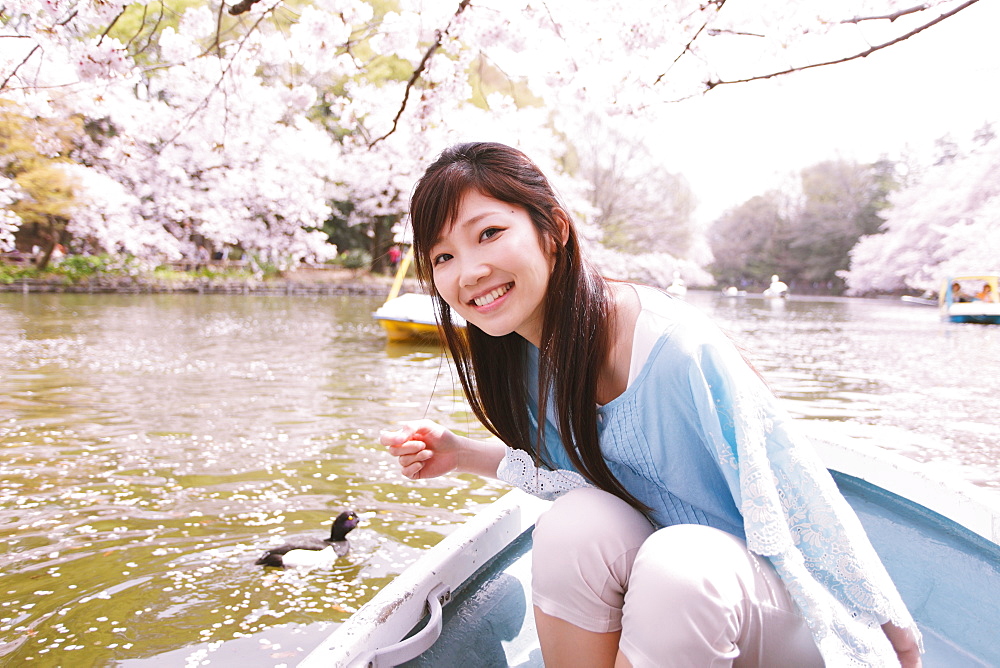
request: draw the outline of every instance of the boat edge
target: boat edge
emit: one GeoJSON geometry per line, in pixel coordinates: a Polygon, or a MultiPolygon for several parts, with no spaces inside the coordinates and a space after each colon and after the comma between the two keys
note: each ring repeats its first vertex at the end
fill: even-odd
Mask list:
{"type": "Polygon", "coordinates": [[[427,610],[427,598],[444,587],[453,591],[514,539],[532,527],[538,517],[552,503],[531,496],[520,490],[515,489],[505,493],[431,548],[333,632],[298,664],[299,668],[335,667],[340,668],[369,665],[366,661],[373,647],[385,647],[401,641],[424,616],[427,610]]]}
{"type": "Polygon", "coordinates": [[[929,469],[930,464],[918,462],[882,448],[866,451],[848,443],[847,439],[835,440],[811,433],[811,440],[827,468],[859,479],[897,495],[938,514],[976,534],[994,544],[1000,545],[1000,503],[985,492],[964,480],[944,476],[929,469]]]}

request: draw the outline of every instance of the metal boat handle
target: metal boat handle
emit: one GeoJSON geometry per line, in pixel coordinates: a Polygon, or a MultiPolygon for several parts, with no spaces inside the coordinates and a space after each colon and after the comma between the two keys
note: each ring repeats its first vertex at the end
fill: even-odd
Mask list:
{"type": "Polygon", "coordinates": [[[367,668],[389,668],[399,665],[415,658],[431,647],[441,635],[443,624],[443,616],[442,605],[450,600],[451,593],[449,588],[443,584],[439,584],[431,590],[427,597],[426,604],[429,611],[430,617],[425,627],[411,637],[378,650],[369,655],[363,663],[367,668]]]}

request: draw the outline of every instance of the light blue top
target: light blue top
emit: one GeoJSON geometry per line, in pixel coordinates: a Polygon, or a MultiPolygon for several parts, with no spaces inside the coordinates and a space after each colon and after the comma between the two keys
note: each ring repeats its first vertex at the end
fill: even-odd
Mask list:
{"type": "MultiPolygon", "coordinates": [[[[654,290],[636,286],[643,309],[640,321],[658,331],[646,360],[624,393],[598,410],[600,446],[610,469],[634,496],[651,508],[650,519],[661,526],[690,522],[715,527],[746,539],[749,549],[770,559],[809,623],[827,665],[899,665],[878,625],[889,620],[905,628],[913,622],[855,515],[808,442],[730,340],[706,316],[684,302],[654,290]]],[[[573,469],[551,417],[545,423],[546,453],[555,468],[573,469]]],[[[529,345],[528,381],[532,396],[531,415],[537,429],[538,349],[529,345]]]]}

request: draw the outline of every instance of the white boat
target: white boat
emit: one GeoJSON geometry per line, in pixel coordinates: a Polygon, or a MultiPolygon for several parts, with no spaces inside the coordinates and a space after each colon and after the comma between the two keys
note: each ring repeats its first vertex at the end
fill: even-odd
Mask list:
{"type": "Polygon", "coordinates": [[[902,302],[915,305],[924,306],[938,306],[938,300],[930,297],[922,296],[924,297],[918,297],[905,295],[900,298],[902,302]]]}
{"type": "Polygon", "coordinates": [[[399,341],[413,339],[432,339],[438,337],[439,330],[433,300],[430,295],[418,293],[407,293],[395,297],[391,297],[372,315],[380,323],[391,341],[399,341]]]}
{"type": "MultiPolygon", "coordinates": [[[[401,341],[417,339],[439,339],[439,327],[433,298],[429,295],[421,293],[409,293],[399,294],[405,277],[413,258],[413,249],[411,245],[398,267],[389,295],[383,305],[374,312],[373,316],[382,326],[390,341],[401,341]]],[[[465,327],[465,320],[453,312],[451,317],[457,326],[465,327]]]]}
{"type": "MultiPolygon", "coordinates": [[[[543,666],[533,620],[530,583],[531,528],[549,504],[516,490],[508,493],[435,546],[339,627],[298,665],[302,668],[407,666],[515,666],[526,668],[543,666]]],[[[935,479],[921,465],[897,455],[863,452],[843,444],[822,441],[815,443],[844,495],[858,515],[922,631],[926,650],[924,666],[1000,666],[1000,643],[996,642],[1000,619],[1000,506],[970,485],[935,479]]]]}
{"type": "Polygon", "coordinates": [[[946,277],[943,281],[939,299],[939,309],[942,319],[957,323],[1000,324],[1000,272],[979,274],[965,274],[946,277]]]}

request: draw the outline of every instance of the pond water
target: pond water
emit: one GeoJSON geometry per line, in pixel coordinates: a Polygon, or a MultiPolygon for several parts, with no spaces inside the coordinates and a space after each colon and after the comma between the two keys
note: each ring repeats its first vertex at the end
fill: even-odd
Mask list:
{"type": "MultiPolygon", "coordinates": [[[[97,666],[293,666],[330,631],[417,557],[505,488],[468,475],[411,483],[376,443],[379,429],[406,419],[428,416],[471,435],[484,435],[463,400],[440,348],[388,343],[371,317],[378,298],[202,295],[61,295],[0,293],[0,665],[97,666]],[[263,548],[295,534],[326,535],[331,518],[345,507],[367,513],[362,526],[351,535],[353,551],[332,569],[300,575],[253,566],[263,548]]],[[[691,293],[689,301],[711,313],[741,346],[793,413],[820,426],[889,448],[1000,493],[995,401],[1000,391],[1000,327],[942,324],[933,310],[886,301],[725,299],[709,293],[691,293]]]]}

